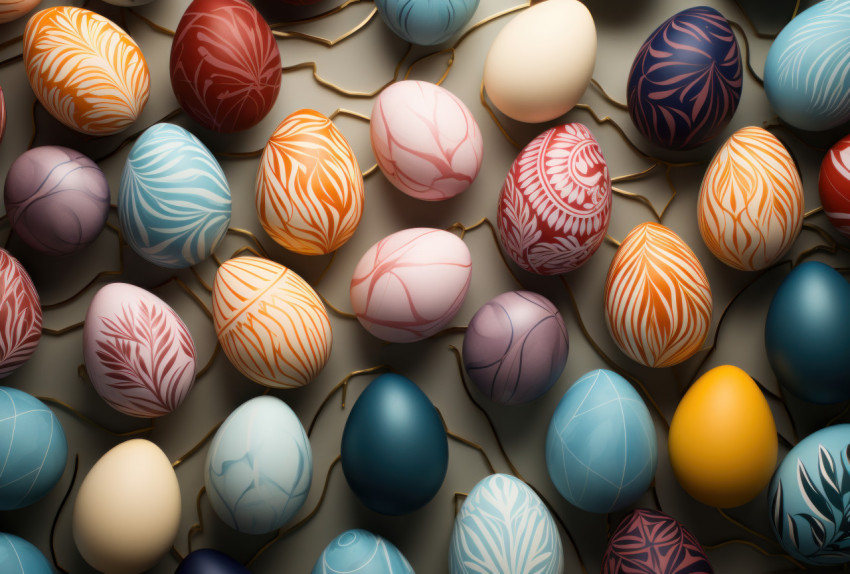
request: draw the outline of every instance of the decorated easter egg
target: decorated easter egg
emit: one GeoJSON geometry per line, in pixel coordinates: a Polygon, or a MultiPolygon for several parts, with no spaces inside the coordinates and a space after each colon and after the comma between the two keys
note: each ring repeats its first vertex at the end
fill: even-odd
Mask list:
{"type": "Polygon", "coordinates": [[[671,466],[680,485],[695,499],[707,505],[724,508],[740,506],[753,499],[768,483],[775,467],[778,447],[775,423],[769,406],[762,392],[746,372],[735,366],[725,365],[712,369],[701,376],[688,390],[678,405],[671,423],[668,439],[668,449],[671,466]]]}
{"type": "Polygon", "coordinates": [[[604,291],[605,315],[609,330],[618,346],[627,356],[644,365],[659,368],[672,366],[688,359],[698,351],[707,337],[712,314],[712,296],[707,277],[699,261],[689,247],[670,228],[654,223],[643,223],[634,228],[621,243],[609,267],[604,291]]]}
{"type": "Polygon", "coordinates": [[[309,284],[293,271],[273,261],[254,257],[240,257],[225,262],[216,273],[213,289],[213,316],[218,339],[228,359],[243,375],[256,382],[270,387],[281,388],[299,387],[308,383],[322,370],[330,355],[332,343],[332,331],[326,309],[316,293],[309,284]]]}
{"type": "Polygon", "coordinates": [[[779,382],[784,388],[803,400],[823,404],[831,404],[850,400],[850,329],[850,286],[841,274],[821,262],[808,261],[796,266],[785,278],[774,295],[769,307],[765,327],[765,347],[770,364],[779,382]]]}
{"type": "Polygon", "coordinates": [[[627,92],[629,113],[634,124],[645,137],[657,145],[669,149],[690,149],[706,143],[717,136],[730,121],[736,110],[742,91],[742,65],[738,43],[729,22],[715,9],[705,6],[697,6],[680,11],[660,25],[640,48],[630,71],[627,92]]]}
{"type": "Polygon", "coordinates": [[[205,464],[205,486],[211,505],[220,519],[232,528],[247,534],[263,534],[278,529],[292,519],[304,503],[310,490],[313,467],[311,446],[300,420],[288,405],[280,399],[269,396],[260,396],[245,402],[229,415],[217,432],[210,446],[205,464]]]}
{"type": "Polygon", "coordinates": [[[850,237],[850,135],[843,138],[831,147],[821,164],[819,176],[819,194],[824,211],[832,225],[846,237],[850,237]]]}
{"type": "Polygon", "coordinates": [[[850,120],[850,76],[846,73],[850,47],[846,40],[850,32],[850,4],[844,0],[824,0],[803,11],[786,25],[770,46],[764,68],[764,86],[769,102],[780,118],[792,126],[808,131],[826,130],[840,125],[850,120]]]}
{"type": "Polygon", "coordinates": [[[118,213],[125,239],[141,257],[159,266],[176,269],[192,266],[208,258],[226,233],[231,217],[231,194],[225,175],[212,153],[192,134],[180,126],[164,123],[153,125],[145,131],[132,147],[122,173],[118,198],[118,213]]]}
{"type": "Polygon", "coordinates": [[[572,504],[587,512],[606,513],[620,510],[635,502],[646,490],[654,478],[657,461],[657,444],[654,426],[649,411],[637,391],[623,377],[611,371],[598,369],[584,375],[570,387],[557,406],[550,422],[546,438],[546,463],[549,475],[561,495],[572,504]]]}
{"type": "Polygon", "coordinates": [[[610,538],[603,557],[601,574],[643,573],[648,574],[713,574],[714,571],[702,547],[694,535],[675,519],[665,513],[655,510],[637,509],[628,514],[621,522],[610,538]]]}
{"type": "Polygon", "coordinates": [[[23,539],[11,534],[0,533],[0,570],[5,574],[53,574],[54,570],[46,558],[35,546],[23,539]]]}
{"type": "Polygon", "coordinates": [[[595,64],[597,43],[595,23],[588,9],[579,0],[548,0],[529,7],[516,16],[499,32],[488,51],[483,74],[484,89],[492,102],[502,113],[518,121],[536,123],[552,120],[568,112],[581,98],[590,82],[595,64]]]}
{"type": "Polygon", "coordinates": [[[248,129],[261,121],[275,104],[280,88],[282,75],[280,53],[271,29],[253,5],[244,0],[194,0],[185,11],[176,29],[170,56],[170,74],[172,87],[179,104],[190,116],[207,128],[226,133],[248,129]]]}
{"type": "Polygon", "coordinates": [[[28,360],[38,345],[41,335],[43,318],[38,294],[28,274],[21,264],[6,250],[0,248],[0,378],[7,376],[21,365],[28,360]]]}
{"type": "Polygon", "coordinates": [[[508,173],[499,198],[498,225],[501,242],[512,259],[525,270],[543,275],[555,275],[571,271],[585,263],[603,242],[609,224],[612,201],[611,183],[607,165],[597,141],[588,128],[577,122],[549,129],[531,141],[515,159],[508,173]]]}
{"type": "Polygon", "coordinates": [[[448,90],[429,82],[406,80],[394,84],[383,90],[378,97],[371,113],[370,132],[372,148],[381,171],[396,188],[412,197],[429,201],[437,201],[451,198],[466,190],[477,176],[483,160],[483,138],[477,122],[466,105],[448,90]]]}
{"type": "Polygon", "coordinates": [[[7,120],[7,113],[6,109],[5,98],[2,88],[0,88],[0,141],[1,143],[5,132],[7,120]]]}
{"type": "Polygon", "coordinates": [[[51,115],[70,128],[89,135],[102,136],[120,132],[136,120],[147,102],[150,92],[150,76],[144,55],[133,39],[111,21],[89,10],[68,6],[58,6],[41,10],[30,18],[25,29],[23,41],[23,56],[30,84],[38,100],[51,115]]]}
{"type": "Polygon", "coordinates": [[[569,347],[569,339],[566,327],[559,311],[548,299],[536,293],[527,291],[513,291],[498,295],[479,309],[472,318],[464,335],[463,350],[463,362],[468,376],[481,392],[497,403],[508,405],[521,404],[536,399],[552,387],[559,377],[566,363],[569,347]]]}
{"type": "Polygon", "coordinates": [[[768,493],[768,508],[773,532],[784,550],[792,557],[811,565],[824,566],[850,563],[850,551],[847,546],[850,538],[847,522],[850,506],[850,425],[842,424],[823,428],[806,437],[791,449],[782,461],[772,478],[768,493]]]}
{"type": "Polygon", "coordinates": [[[38,5],[42,0],[0,0],[0,23],[10,22],[23,16],[38,5]]]}
{"type": "Polygon", "coordinates": [[[307,255],[327,254],[338,249],[353,235],[361,219],[365,201],[363,177],[354,154],[345,138],[328,118],[315,110],[303,109],[293,113],[280,123],[265,147],[257,177],[255,202],[259,219],[266,232],[280,245],[295,252],[307,255]]]}
{"type": "Polygon", "coordinates": [[[183,559],[174,574],[250,574],[248,570],[240,563],[226,554],[210,548],[204,548],[192,552],[183,559]]]}
{"type": "Polygon", "coordinates": [[[102,0],[107,3],[118,6],[126,7],[130,7],[139,6],[151,3],[154,0],[102,0]]]}
{"type": "Polygon", "coordinates": [[[402,515],[418,509],[431,500],[439,490],[446,475],[448,464],[448,449],[447,436],[439,413],[422,390],[406,377],[395,374],[384,374],[372,381],[362,393],[351,410],[344,428],[341,446],[341,459],[344,475],[351,489],[364,505],[376,512],[389,515],[402,515]]]}
{"type": "Polygon", "coordinates": [[[87,373],[97,393],[112,407],[128,415],[147,418],[162,416],[171,412],[181,404],[193,386],[196,370],[196,357],[195,346],[189,330],[174,310],[158,297],[143,289],[126,283],[112,283],[100,289],[90,303],[84,326],[83,349],[87,373]]]}
{"type": "Polygon", "coordinates": [[[504,474],[493,474],[480,481],[467,496],[455,519],[449,551],[449,573],[454,574],[473,574],[484,573],[519,574],[529,572],[540,574],[560,574],[564,572],[563,548],[559,532],[550,512],[534,491],[520,479],[504,474]]]}
{"type": "Polygon", "coordinates": [[[13,162],[6,176],[4,202],[13,230],[32,248],[51,255],[63,255],[83,249],[97,238],[105,225],[109,210],[110,194],[106,177],[97,164],[83,154],[68,148],[56,146],[43,146],[27,150],[13,162]]]}
{"type": "Polygon", "coordinates": [[[774,263],[788,251],[802,229],[804,197],[802,183],[794,161],[784,146],[774,135],[759,127],[745,127],[735,132],[717,151],[704,175],[698,199],[698,220],[700,232],[707,246],[717,258],[733,268],[749,271],[762,269],[774,263]]]}
{"type": "Polygon", "coordinates": [[[479,4],[479,0],[375,0],[375,4],[385,24],[399,37],[413,44],[429,46],[443,43],[457,33],[472,17],[479,4]]]}
{"type": "Polygon", "coordinates": [[[177,477],[168,458],[154,443],[143,439],[134,439],[122,443],[111,449],[98,460],[82,481],[73,507],[72,522],[73,538],[82,557],[94,568],[102,572],[120,572],[124,574],[138,574],[151,568],[167,553],[174,543],[180,525],[181,509],[181,497],[177,477]]]}
{"type": "Polygon", "coordinates": [[[361,325],[373,335],[386,341],[401,343],[419,341],[436,333],[448,325],[459,309],[467,293],[471,277],[471,255],[464,242],[456,236],[446,231],[428,228],[413,228],[403,230],[386,237],[371,247],[362,257],[355,268],[350,286],[350,298],[353,309],[361,325]]]}
{"type": "Polygon", "coordinates": [[[64,472],[68,451],[65,433],[55,414],[41,401],[25,392],[10,387],[0,387],[0,434],[3,438],[0,448],[0,460],[4,461],[0,469],[0,510],[11,510],[25,507],[41,499],[53,488],[64,472]]]}
{"type": "Polygon", "coordinates": [[[413,570],[409,563],[400,551],[390,542],[384,538],[362,529],[352,529],[344,532],[332,540],[324,550],[312,570],[312,574],[351,574],[355,573],[372,574],[414,574],[413,570]]]}

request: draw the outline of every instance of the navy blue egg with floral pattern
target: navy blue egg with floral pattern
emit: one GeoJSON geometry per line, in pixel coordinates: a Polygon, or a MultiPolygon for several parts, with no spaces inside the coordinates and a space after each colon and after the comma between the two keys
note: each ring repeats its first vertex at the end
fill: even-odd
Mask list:
{"type": "Polygon", "coordinates": [[[633,63],[628,80],[628,103],[629,113],[636,127],[648,139],[660,147],[681,150],[697,147],[716,137],[730,121],[737,108],[742,93],[742,65],[738,43],[728,21],[713,8],[703,6],[690,8],[677,13],[658,27],[641,47],[633,63]]]}

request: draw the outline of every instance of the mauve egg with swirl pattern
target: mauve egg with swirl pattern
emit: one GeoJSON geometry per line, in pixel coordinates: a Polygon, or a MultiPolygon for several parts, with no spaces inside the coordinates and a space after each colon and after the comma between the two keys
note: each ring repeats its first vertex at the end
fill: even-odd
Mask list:
{"type": "Polygon", "coordinates": [[[479,309],[470,322],[463,342],[463,362],[469,377],[481,392],[497,403],[505,405],[522,404],[536,399],[552,387],[564,369],[569,349],[569,339],[565,324],[557,308],[546,298],[536,293],[527,291],[513,291],[498,295],[479,309]]]}
{"type": "Polygon", "coordinates": [[[64,255],[83,249],[97,238],[105,225],[109,209],[110,195],[107,180],[98,165],[80,152],[60,146],[41,146],[26,151],[14,161],[7,174],[5,185],[4,202],[13,230],[33,249],[52,255],[64,255]]]}

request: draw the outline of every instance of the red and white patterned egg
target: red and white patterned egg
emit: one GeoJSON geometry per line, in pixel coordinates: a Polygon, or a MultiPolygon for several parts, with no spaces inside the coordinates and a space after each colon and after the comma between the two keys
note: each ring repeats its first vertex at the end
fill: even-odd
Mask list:
{"type": "Polygon", "coordinates": [[[23,16],[37,6],[42,0],[0,0],[0,23],[5,23],[13,21],[23,16]]]}
{"type": "Polygon", "coordinates": [[[240,257],[225,262],[216,273],[213,289],[213,316],[218,339],[228,359],[244,375],[255,382],[274,388],[294,388],[307,384],[322,370],[330,355],[332,343],[332,331],[326,309],[319,297],[309,284],[293,271],[273,261],[256,257],[240,257]]]}
{"type": "Polygon", "coordinates": [[[23,363],[27,361],[35,350],[41,337],[43,317],[38,294],[28,274],[21,264],[8,252],[0,247],[0,378],[6,377],[23,363]]]}
{"type": "Polygon", "coordinates": [[[97,393],[113,408],[128,415],[145,418],[159,417],[175,410],[184,400],[194,384],[196,369],[196,355],[195,346],[189,330],[174,310],[157,296],[139,287],[124,283],[112,283],[100,289],[90,303],[84,326],[83,349],[87,373],[97,393]]]}
{"type": "Polygon", "coordinates": [[[586,262],[603,242],[609,224],[612,202],[611,183],[607,165],[596,139],[587,127],[578,123],[570,123],[547,130],[531,141],[520,153],[510,168],[499,199],[498,226],[502,243],[511,258],[524,270],[543,275],[555,275],[571,271],[586,262]]]}
{"type": "Polygon", "coordinates": [[[0,142],[2,142],[3,137],[5,133],[7,118],[6,106],[5,101],[5,97],[2,88],[0,88],[0,142]]]}
{"type": "Polygon", "coordinates": [[[832,225],[846,237],[850,237],[850,136],[846,136],[832,146],[822,161],[819,176],[819,194],[824,211],[832,225]]]}

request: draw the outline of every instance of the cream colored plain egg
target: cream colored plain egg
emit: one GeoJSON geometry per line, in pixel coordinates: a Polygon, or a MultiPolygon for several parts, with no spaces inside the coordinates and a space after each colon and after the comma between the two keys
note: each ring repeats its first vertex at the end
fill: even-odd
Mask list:
{"type": "Polygon", "coordinates": [[[138,574],[151,568],[169,551],[176,537],[181,517],[181,498],[177,477],[169,460],[159,447],[147,440],[133,439],[120,444],[109,451],[94,465],[81,484],[73,510],[72,524],[73,536],[81,555],[94,568],[106,574],[138,574]]]}
{"type": "Polygon", "coordinates": [[[583,95],[592,77],[596,57],[597,41],[595,24],[589,10],[579,0],[548,0],[523,11],[502,29],[491,45],[484,67],[484,87],[492,103],[504,114],[518,121],[536,123],[552,120],[569,111],[583,95]]]}

